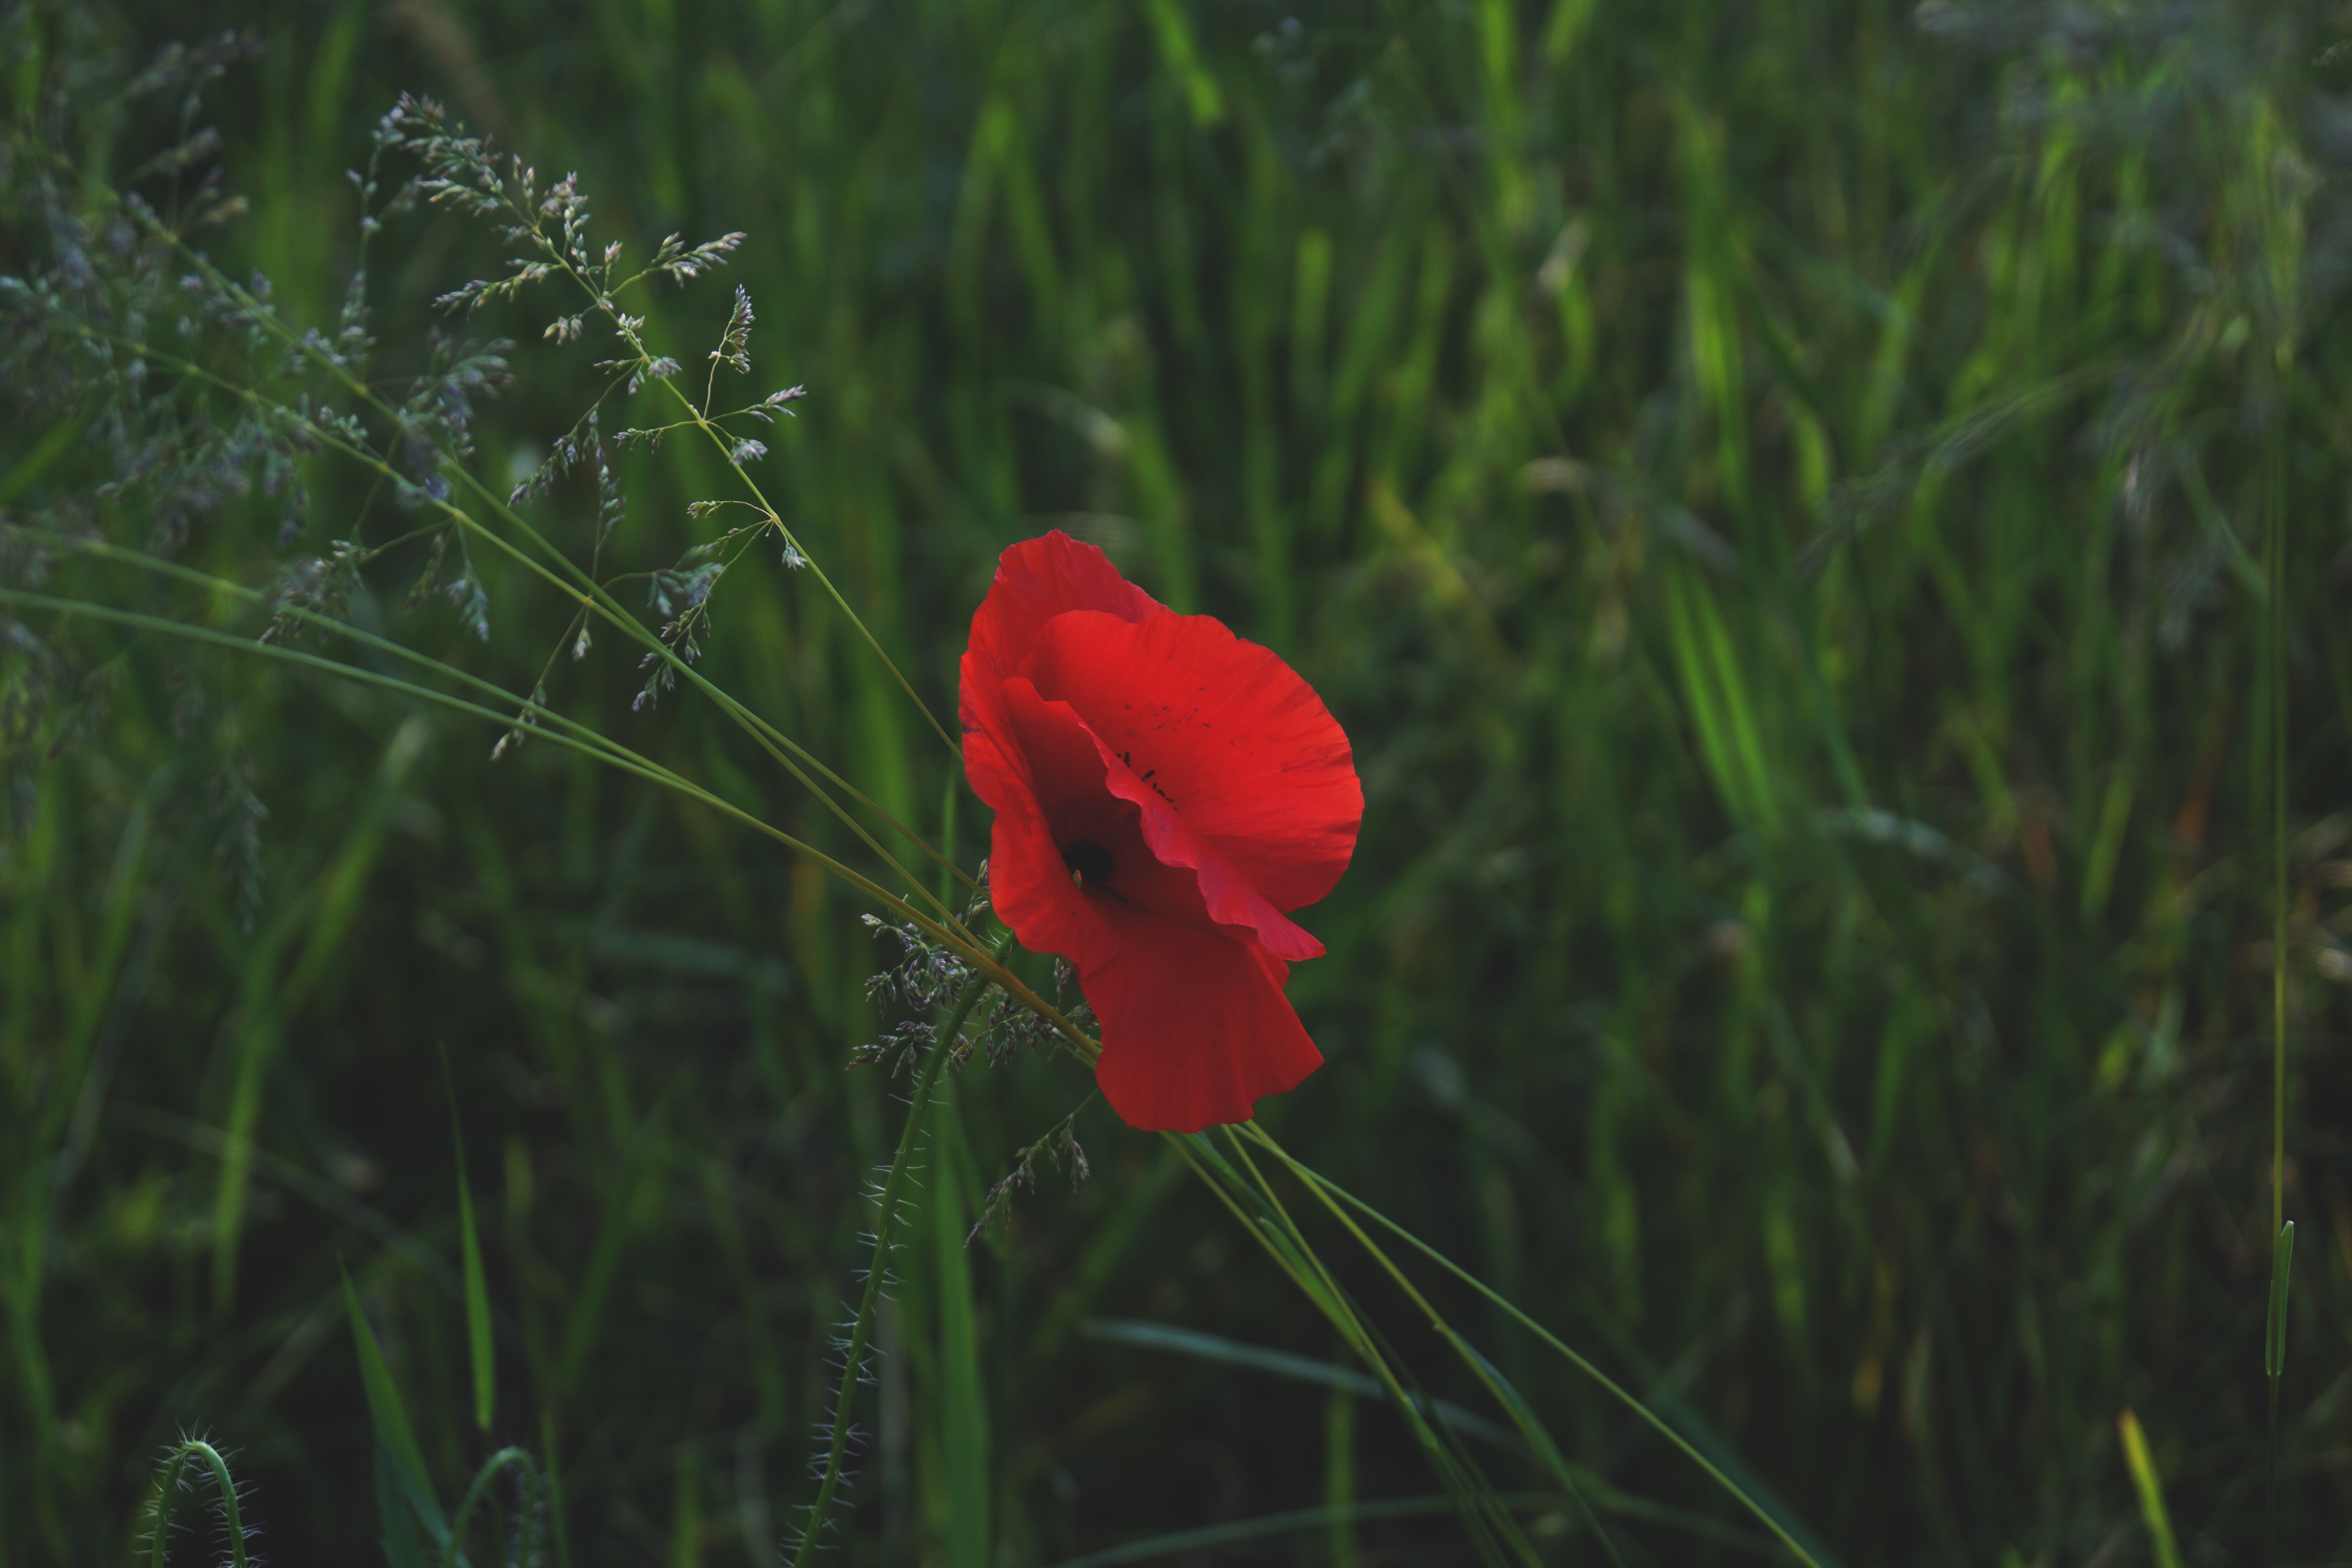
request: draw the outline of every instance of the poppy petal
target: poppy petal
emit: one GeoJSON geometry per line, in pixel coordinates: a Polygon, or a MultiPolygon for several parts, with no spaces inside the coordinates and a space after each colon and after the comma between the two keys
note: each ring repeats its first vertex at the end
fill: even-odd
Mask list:
{"type": "MultiPolygon", "coordinates": [[[[1074,540],[1059,531],[1013,544],[1001,553],[997,572],[971,625],[966,661],[977,658],[981,668],[999,678],[1014,674],[1030,650],[1039,629],[1055,616],[1072,610],[1091,610],[1130,622],[1162,614],[1165,608],[1143,590],[1124,579],[1099,548],[1074,540]]],[[[968,692],[972,685],[968,669],[963,686],[968,692]]]]}
{"type": "Polygon", "coordinates": [[[972,788],[992,809],[991,900],[1026,947],[1069,957],[1103,1027],[1098,1080],[1114,1109],[1132,1126],[1186,1131],[1249,1118],[1257,1099],[1293,1088],[1322,1061],[1283,994],[1288,960],[1320,954],[1321,945],[1284,913],[1325,895],[1344,869],[1357,837],[1363,805],[1346,737],[1312,689],[1278,658],[1205,617],[1175,616],[1121,577],[1100,552],[1055,532],[1006,550],[960,667],[965,759],[972,788]]]}
{"type": "Polygon", "coordinates": [[[1094,879],[1098,889],[1120,900],[1196,923],[1209,921],[1234,928],[1277,957],[1297,961],[1322,955],[1320,942],[1275,908],[1192,831],[1163,797],[1116,756],[1067,703],[1042,699],[1030,680],[1015,676],[999,689],[1006,724],[1029,771],[1029,789],[1038,802],[1066,865],[1076,870],[1078,846],[1105,858],[1094,879]]]}
{"type": "Polygon", "coordinates": [[[967,737],[966,760],[976,791],[993,811],[989,863],[989,892],[993,908],[1028,951],[1061,953],[1083,969],[1107,962],[1116,952],[1117,934],[1097,916],[1083,890],[1074,883],[1044,809],[1032,784],[1028,767],[1014,748],[1007,763],[994,736],[974,733],[967,737]]]}
{"type": "Polygon", "coordinates": [[[1108,787],[1107,772],[1119,768],[1067,704],[1045,701],[1027,679],[1015,677],[999,689],[1002,724],[968,739],[967,762],[980,793],[996,813],[989,861],[992,902],[1026,948],[1064,953],[1084,973],[1108,962],[1121,939],[1108,919],[1122,909],[1204,928],[1213,920],[1192,864],[1170,862],[1148,843],[1142,810],[1108,787]]]}
{"type": "MultiPolygon", "coordinates": [[[[1346,735],[1309,685],[1268,648],[1241,639],[1213,617],[1164,613],[1138,621],[1078,610],[1054,618],[1040,628],[1025,668],[1042,695],[1067,702],[1138,782],[1130,793],[1114,770],[1110,787],[1144,805],[1148,834],[1158,803],[1166,803],[1192,834],[1230,867],[1239,884],[1277,911],[1297,909],[1328,894],[1353,854],[1363,801],[1346,735]]],[[[1220,921],[1229,919],[1204,871],[1204,889],[1220,921]]]]}
{"type": "Polygon", "coordinates": [[[1086,994],[1101,1023],[1104,1049],[1096,1068],[1098,1085],[1115,1111],[1130,1126],[1149,1131],[1195,1131],[1214,1124],[1249,1120],[1256,1100],[1293,1089],[1323,1060],[1282,991],[1286,964],[1214,931],[1139,911],[1120,910],[1112,917],[1124,939],[1116,958],[1081,978],[1086,994]]]}

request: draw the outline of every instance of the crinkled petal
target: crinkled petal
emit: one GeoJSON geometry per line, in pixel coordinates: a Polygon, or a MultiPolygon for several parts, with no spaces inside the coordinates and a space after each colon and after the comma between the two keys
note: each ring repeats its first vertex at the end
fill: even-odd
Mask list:
{"type": "Polygon", "coordinates": [[[1257,1099],[1287,1091],[1320,1066],[1322,1058],[1281,991],[1287,967],[1280,961],[1219,932],[1138,910],[1118,910],[1111,917],[1123,939],[1110,962],[1090,972],[1081,967],[1082,987],[1100,1023],[1104,1049],[1097,1068],[1097,1083],[1113,1110],[1130,1126],[1151,1131],[1195,1131],[1218,1123],[1247,1121],[1257,1099]]]}
{"type": "Polygon", "coordinates": [[[988,864],[991,904],[1025,948],[1033,952],[1062,953],[1082,968],[1108,962],[1116,951],[1117,934],[1097,913],[1066,868],[1025,762],[1015,746],[1008,752],[991,735],[977,733],[967,736],[965,759],[976,791],[994,812],[988,864]]]}
{"type": "Polygon", "coordinates": [[[1322,945],[1259,895],[1213,849],[1202,843],[1168,804],[1111,752],[1066,702],[1046,700],[1025,678],[1014,677],[1000,687],[1004,729],[1027,771],[1027,784],[1066,864],[1080,844],[1108,859],[1090,892],[1140,905],[1173,918],[1225,924],[1284,960],[1301,960],[1322,955],[1322,945]]]}
{"type": "Polygon", "coordinates": [[[1128,910],[1206,928],[1212,921],[1192,868],[1161,861],[1147,842],[1139,808],[1107,787],[1105,761],[1092,735],[1067,704],[1043,700],[1027,679],[1016,678],[1003,684],[1003,745],[992,734],[967,741],[968,765],[977,758],[995,795],[982,794],[996,813],[989,875],[992,903],[1025,947],[1061,953],[1084,972],[1109,962],[1121,938],[1109,921],[1112,914],[1128,910]],[[1095,863],[1096,876],[1083,885],[1073,877],[1073,857],[1095,863]]]}
{"type": "Polygon", "coordinates": [[[1018,542],[1003,551],[988,593],[973,618],[966,658],[965,691],[971,693],[971,666],[1000,678],[1014,674],[1030,651],[1040,628],[1054,616],[1071,610],[1095,611],[1131,623],[1161,614],[1165,608],[1140,588],[1124,579],[1100,550],[1055,530],[1041,537],[1018,542]]]}
{"type": "MultiPolygon", "coordinates": [[[[1041,627],[1024,668],[1043,696],[1068,702],[1135,781],[1130,786],[1115,769],[1109,787],[1144,806],[1147,832],[1164,857],[1193,864],[1178,837],[1154,828],[1155,818],[1180,818],[1185,832],[1231,869],[1233,887],[1203,866],[1202,883],[1215,918],[1231,924],[1259,923],[1241,909],[1250,901],[1288,911],[1328,894],[1353,855],[1363,801],[1347,737],[1310,686],[1268,648],[1240,639],[1214,618],[1164,613],[1138,621],[1080,610],[1055,617],[1041,627]]],[[[1268,948],[1282,954],[1285,942],[1269,938],[1268,948]]]]}
{"type": "Polygon", "coordinates": [[[990,876],[993,905],[1026,947],[1068,956],[1103,1026],[1099,1082],[1114,1109],[1135,1127],[1187,1131],[1248,1118],[1256,1099],[1292,1089],[1322,1061],[1282,993],[1290,959],[1323,951],[1283,913],[1328,893],[1353,851],[1362,804],[1345,736],[1308,686],[1276,657],[1205,617],[1176,616],[1120,577],[1101,552],[1056,532],[1005,551],[962,661],[960,702],[973,789],[994,812],[990,876]]]}

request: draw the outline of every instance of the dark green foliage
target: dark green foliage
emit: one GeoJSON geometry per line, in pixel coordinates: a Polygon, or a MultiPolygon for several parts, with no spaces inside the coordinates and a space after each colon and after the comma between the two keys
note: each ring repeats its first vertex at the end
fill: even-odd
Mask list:
{"type": "MultiPolygon", "coordinates": [[[[937,842],[952,784],[946,749],[798,561],[803,545],[938,714],[995,550],[1052,525],[1094,539],[1163,600],[1222,615],[1315,680],[1354,737],[1369,797],[1364,842],[1290,988],[1330,1065],[1264,1117],[1294,1152],[1427,1238],[1628,1384],[1844,1563],[2137,1561],[2151,1551],[2116,1419],[2135,1411],[2184,1562],[2259,1561],[2268,1518],[2266,1343],[2282,1346],[2281,1560],[2352,1553],[2352,1157],[2342,1134],[2352,868],[2345,135],[2352,39],[2319,5],[1458,2],[1427,7],[897,0],[335,4],[225,9],[255,31],[142,66],[184,17],[61,4],[0,13],[0,273],[53,286],[0,299],[0,590],[64,595],[390,668],[302,616],[348,617],[611,733],[772,825],[863,866],[863,847],[682,679],[576,618],[578,604],[433,524],[436,486],[493,490],[699,658],[695,668],[937,842]],[[449,206],[394,200],[417,166],[370,133],[404,89],[578,184],[594,244],[748,234],[721,273],[633,295],[653,351],[772,408],[753,452],[618,435],[671,418],[654,386],[609,393],[610,328],[543,280],[450,318],[432,306],[515,252],[449,206]],[[159,356],[295,397],[263,310],[365,366],[410,424],[373,423],[389,478],[159,356]],[[2287,1213],[2302,1232],[2293,1290],[2271,1291],[2272,801],[2287,800],[2287,1213]],[[105,200],[111,185],[190,231],[235,285],[187,293],[167,248],[105,200]],[[266,595],[247,605],[89,551],[147,551],[266,595]],[[729,532],[740,465],[799,542],[729,532]],[[110,354],[42,327],[63,312],[121,324],[110,354]]],[[[377,1482],[447,1502],[510,1445],[542,1463],[553,1562],[768,1563],[814,1490],[804,1469],[905,1089],[848,1054],[902,1023],[864,984],[901,957],[820,870],[698,805],[502,728],[212,646],[0,604],[0,1564],[112,1561],[140,1540],[158,1455],[201,1422],[236,1449],[275,1562],[359,1562],[392,1533],[377,1482]],[[383,1388],[414,1422],[413,1461],[377,1440],[383,1388]],[[363,1380],[339,1256],[386,1374],[363,1380]],[[441,1048],[464,1123],[465,1224],[441,1048]]],[[[1333,1333],[1160,1143],[1077,1110],[1091,1179],[1072,1194],[1047,1166],[971,1247],[950,1245],[1090,1088],[1067,1058],[1024,1050],[946,1080],[838,1518],[852,1562],[1048,1563],[1165,1530],[1280,1542],[1316,1562],[1465,1560],[1406,1423],[1265,1363],[1084,1331],[1100,1317],[1336,1364],[1333,1333]]],[[[1737,1559],[1754,1521],[1499,1312],[1422,1271],[1562,1457],[1464,1445],[1553,1559],[1675,1562],[1737,1559]]],[[[1434,1401],[1513,1422],[1299,1193],[1294,1213],[1434,1401]]],[[[985,851],[965,800],[954,858],[985,851]]]]}

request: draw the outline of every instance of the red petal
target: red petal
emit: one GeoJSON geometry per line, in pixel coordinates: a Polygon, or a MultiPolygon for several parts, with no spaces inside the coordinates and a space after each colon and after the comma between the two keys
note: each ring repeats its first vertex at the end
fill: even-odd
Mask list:
{"type": "MultiPolygon", "coordinates": [[[[1163,613],[1139,621],[1077,611],[1056,617],[1040,629],[1026,670],[1044,697],[1066,701],[1123,767],[1112,767],[1108,785],[1144,808],[1145,832],[1164,858],[1194,865],[1163,825],[1174,820],[1234,873],[1238,885],[1277,911],[1297,909],[1327,894],[1352,856],[1363,805],[1348,739],[1310,686],[1269,649],[1241,640],[1214,618],[1163,613]]],[[[1239,907],[1202,865],[1202,888],[1218,920],[1244,924],[1239,907]]]]}
{"type": "MultiPolygon", "coordinates": [[[[1043,700],[1027,679],[1015,677],[998,690],[1002,724],[967,738],[967,763],[978,792],[996,813],[989,867],[992,904],[1028,949],[1064,953],[1085,973],[1110,961],[1121,939],[1107,921],[1116,909],[1130,909],[1206,928],[1213,920],[1191,862],[1171,864],[1148,843],[1141,811],[1107,787],[1106,763],[1097,742],[1067,704],[1043,700]],[[1083,886],[1075,880],[1065,853],[1083,844],[1107,865],[1083,886]]],[[[1310,945],[1313,939],[1268,910],[1269,918],[1310,945]]]]}
{"type": "Polygon", "coordinates": [[[1086,892],[1074,883],[1035,789],[1029,764],[1017,745],[1001,745],[994,735],[974,731],[966,737],[967,767],[976,792],[994,812],[989,863],[990,897],[994,910],[1029,951],[1062,953],[1083,970],[1108,961],[1116,952],[1117,936],[1094,910],[1086,892]]]}
{"type": "Polygon", "coordinates": [[[1282,994],[1288,957],[1312,956],[1321,946],[1280,913],[1328,893],[1352,853],[1362,806],[1347,739],[1309,687],[1268,650],[1243,642],[1209,617],[1176,617],[1121,577],[1099,552],[1057,532],[1009,548],[973,626],[961,671],[966,763],[974,789],[994,811],[990,879],[995,908],[1031,950],[1060,952],[1075,962],[1104,1029],[1098,1079],[1111,1104],[1132,1126],[1186,1131],[1247,1118],[1256,1099],[1293,1088],[1322,1061],[1282,994]]]}
{"type": "Polygon", "coordinates": [[[1095,879],[1103,895],[1196,923],[1213,921],[1244,931],[1275,956],[1297,961],[1321,955],[1324,950],[1312,935],[1286,919],[1196,835],[1167,803],[1113,754],[1067,703],[1042,700],[1029,679],[1016,676],[999,689],[1008,731],[1029,770],[1029,785],[1055,843],[1066,851],[1082,842],[1108,856],[1112,868],[1095,879]]]}
{"type": "Polygon", "coordinates": [[[1112,916],[1122,939],[1117,957],[1082,978],[1085,992],[1101,1024],[1104,1050],[1097,1068],[1098,1086],[1119,1118],[1136,1129],[1196,1131],[1213,1124],[1249,1120],[1255,1100],[1292,1089],[1322,1064],[1322,1059],[1281,991],[1286,965],[1210,928],[1192,926],[1139,910],[1120,910],[1112,916]]]}
{"type": "Polygon", "coordinates": [[[1129,622],[1160,614],[1164,608],[1141,589],[1125,580],[1100,550],[1054,530],[1042,537],[1015,543],[1004,551],[988,593],[973,618],[968,647],[964,690],[971,691],[970,662],[976,658],[981,669],[1001,678],[1015,673],[1031,648],[1039,628],[1057,614],[1078,609],[1102,612],[1129,622]]]}

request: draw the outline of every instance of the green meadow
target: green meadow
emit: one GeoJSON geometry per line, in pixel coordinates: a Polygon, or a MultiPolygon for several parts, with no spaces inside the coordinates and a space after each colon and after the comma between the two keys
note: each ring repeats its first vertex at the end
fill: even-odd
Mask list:
{"type": "MultiPolygon", "coordinates": [[[[1763,1514],[1821,1567],[2315,1563],[2352,1561],[2352,16],[2291,0],[229,0],[210,8],[26,0],[1,11],[0,496],[0,1568],[146,1562],[159,1475],[184,1436],[218,1448],[269,1563],[770,1564],[806,1521],[911,1079],[851,1055],[913,1016],[867,986],[901,957],[876,901],[757,824],[877,879],[884,813],[940,852],[917,879],[961,910],[989,822],[923,709],[953,719],[959,655],[1001,549],[1055,527],[1095,544],[1168,605],[1218,616],[1310,679],[1349,733],[1367,799],[1361,840],[1288,990],[1328,1064],[1258,1117],[1295,1156],[1407,1228],[1643,1401],[1687,1452],[1435,1259],[1397,1250],[1426,1311],[1284,1170],[1268,1182],[1421,1400],[1400,1402],[1174,1144],[1120,1126],[1071,1053],[1028,1047],[952,1071],[923,1126],[823,1560],[855,1565],[1796,1563],[1763,1514]],[[436,309],[523,253],[491,220],[394,194],[421,166],[373,137],[404,90],[584,195],[591,252],[745,237],[721,265],[628,291],[646,343],[728,407],[804,385],[736,455],[668,421],[666,384],[615,387],[614,330],[555,279],[436,309]],[[310,331],[364,333],[373,467],[295,429],[325,395],[283,368],[310,331]],[[445,503],[591,570],[690,670],[583,616],[584,594],[439,521],[445,503]],[[569,747],[463,675],[624,744],[699,797],[569,747]],[[445,1516],[506,1448],[467,1537],[416,1546],[416,1489],[445,1516]],[[604,447],[502,511],[597,400],[604,447]],[[1497,1523],[1475,1527],[1417,1434],[1435,1424],[1497,1523]],[[740,284],[752,307],[748,377],[716,353],[740,284]],[[870,802],[835,816],[802,782],[819,764],[870,802]],[[748,479],[797,543],[742,534],[748,479]]],[[[168,1563],[230,1563],[209,1461],[184,1454],[168,1563]]]]}

